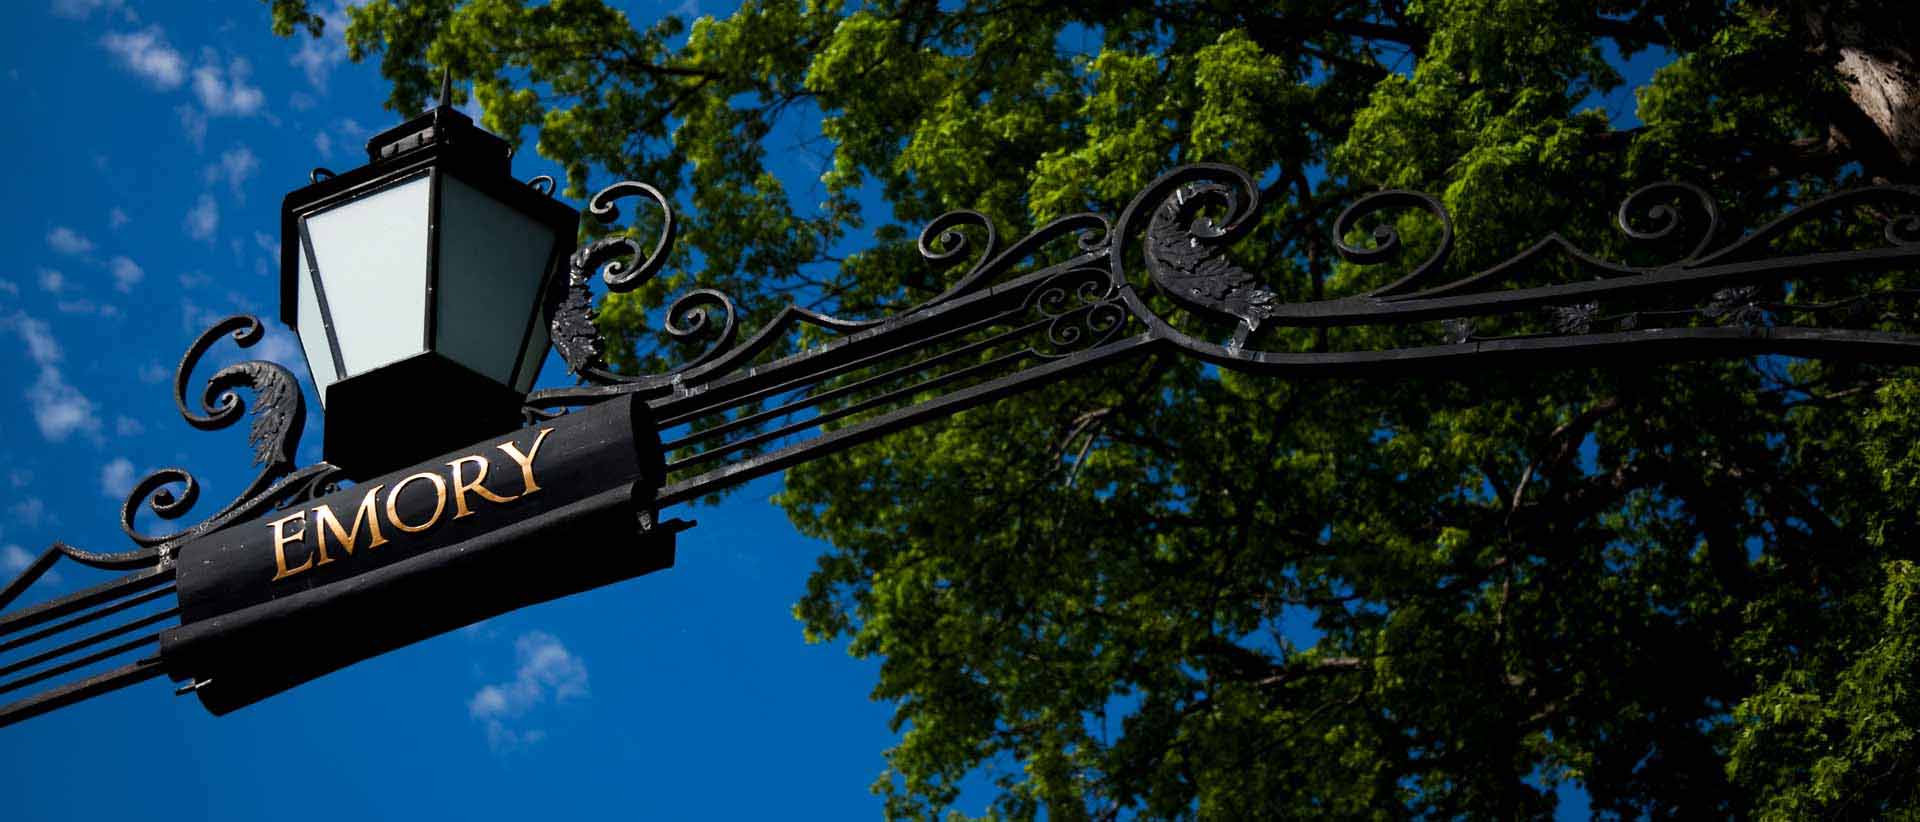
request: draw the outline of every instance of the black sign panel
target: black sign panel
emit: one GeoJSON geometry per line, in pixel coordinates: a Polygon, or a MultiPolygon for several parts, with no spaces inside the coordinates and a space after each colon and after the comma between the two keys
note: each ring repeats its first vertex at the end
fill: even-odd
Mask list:
{"type": "Polygon", "coordinates": [[[178,553],[177,580],[183,623],[160,640],[163,664],[174,679],[190,682],[209,711],[225,713],[340,667],[496,614],[671,566],[677,523],[655,525],[653,501],[662,475],[660,446],[645,404],[622,397],[581,412],[522,429],[189,542],[178,553]]]}

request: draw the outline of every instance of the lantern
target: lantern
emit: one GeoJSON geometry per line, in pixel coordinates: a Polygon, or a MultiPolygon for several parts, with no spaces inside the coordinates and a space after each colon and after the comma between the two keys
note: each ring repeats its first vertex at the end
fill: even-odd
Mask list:
{"type": "Polygon", "coordinates": [[[316,171],[313,184],[288,194],[282,208],[282,319],[297,332],[325,417],[324,458],[354,477],[371,476],[513,428],[550,345],[543,296],[573,248],[578,214],[545,191],[511,176],[509,145],[449,105],[444,85],[440,106],[369,140],[367,165],[338,175],[316,171]]]}

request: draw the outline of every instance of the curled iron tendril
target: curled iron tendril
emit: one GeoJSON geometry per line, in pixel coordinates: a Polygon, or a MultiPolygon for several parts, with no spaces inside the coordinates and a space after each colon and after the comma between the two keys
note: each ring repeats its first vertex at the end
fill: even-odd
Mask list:
{"type": "Polygon", "coordinates": [[[569,260],[569,271],[564,280],[556,280],[549,289],[546,302],[552,342],[570,371],[586,381],[604,384],[618,384],[623,378],[605,369],[604,344],[593,323],[592,293],[588,281],[596,270],[611,293],[631,292],[659,273],[668,259],[677,230],[675,217],[669,199],[653,185],[625,180],[602,189],[589,200],[587,213],[603,224],[617,221],[621,215],[617,199],[643,196],[652,200],[662,211],[660,234],[650,254],[640,260],[641,246],[626,235],[607,235],[575,251],[569,260]],[[640,258],[636,266],[629,262],[640,258]]]}
{"type": "Polygon", "coordinates": [[[1033,352],[1044,358],[1057,359],[1100,344],[1111,338],[1125,324],[1128,315],[1125,306],[1118,298],[1118,291],[1101,269],[1076,267],[1039,284],[1031,294],[1030,305],[1049,320],[1044,335],[1046,347],[1033,352]]]}
{"type": "MultiPolygon", "coordinates": [[[[600,267],[609,289],[628,290],[656,274],[666,257],[675,225],[669,209],[651,255],[625,236],[601,239],[576,253],[571,277],[554,291],[553,338],[572,371],[596,386],[540,392],[529,399],[530,407],[557,408],[627,392],[653,397],[692,390],[745,368],[802,324],[845,335],[884,331],[995,292],[989,288],[1066,234],[1079,233],[1078,255],[1046,266],[1046,272],[1104,270],[1107,291],[1086,290],[1084,304],[1056,317],[1052,312],[1071,303],[1068,290],[1036,286],[1049,321],[1091,322],[1075,332],[1056,322],[1048,342],[1067,347],[1125,323],[1107,320],[1123,307],[1154,334],[1218,362],[1290,363],[1301,357],[1247,347],[1251,336],[1264,327],[1406,326],[1442,323],[1451,343],[1512,341],[1490,317],[1530,313],[1545,320],[1548,335],[1586,335],[1603,325],[1625,332],[1678,321],[1682,314],[1661,305],[1675,298],[1704,298],[1717,290],[1787,276],[1778,258],[1806,253],[1772,247],[1803,224],[1869,210],[1885,223],[1881,231],[1893,249],[1808,254],[1793,275],[1846,268],[1856,260],[1891,260],[1920,243],[1920,188],[1873,186],[1819,197],[1740,237],[1725,228],[1717,202],[1700,187],[1673,181],[1632,190],[1610,215],[1627,242],[1675,244],[1677,259],[1656,265],[1636,265],[1599,258],[1554,233],[1490,267],[1448,279],[1445,272],[1457,243],[1455,223],[1439,197],[1396,189],[1364,195],[1339,214],[1331,225],[1333,248],[1345,262],[1373,266],[1411,255],[1405,211],[1425,221],[1422,257],[1374,289],[1346,296],[1291,303],[1227,257],[1228,249],[1251,231],[1261,210],[1259,184],[1247,171],[1227,165],[1196,164],[1170,170],[1143,188],[1112,222],[1092,213],[1063,217],[1006,246],[989,216],[969,209],[947,213],[929,223],[916,238],[919,255],[932,266],[966,266],[963,274],[934,296],[878,319],[844,319],[788,305],[742,341],[740,310],[729,296],[706,288],[686,293],[668,306],[664,328],[668,336],[716,338],[700,355],[663,374],[628,377],[608,373],[601,358],[603,343],[593,327],[587,280],[600,267]],[[1174,302],[1199,315],[1238,322],[1223,346],[1190,338],[1156,315],[1130,282],[1124,242],[1138,237],[1151,284],[1174,302]],[[1543,270],[1555,271],[1556,282],[1530,285],[1526,279],[1543,270]],[[1630,313],[1601,313],[1628,297],[1651,305],[1617,307],[1630,313]]],[[[588,213],[612,220],[617,198],[644,195],[666,210],[668,202],[655,188],[624,182],[595,194],[588,213]]],[[[1367,360],[1349,351],[1342,365],[1367,360]]]]}
{"type": "Polygon", "coordinates": [[[892,316],[863,321],[841,321],[849,327],[873,327],[898,317],[913,314],[975,292],[1055,240],[1071,234],[1077,235],[1077,248],[1081,254],[1100,252],[1109,243],[1110,227],[1104,217],[1089,213],[1073,214],[1053,220],[1006,248],[1001,249],[998,231],[989,217],[977,211],[963,209],[944,213],[928,224],[919,235],[917,247],[923,259],[933,263],[947,263],[963,256],[970,250],[970,240],[959,228],[973,226],[984,230],[986,241],[973,266],[955,283],[933,297],[896,312],[892,316]]]}
{"type": "Polygon", "coordinates": [[[1623,234],[1636,241],[1651,242],[1667,239],[1686,223],[1680,211],[1667,201],[1677,197],[1696,203],[1707,219],[1698,240],[1690,252],[1675,264],[1683,264],[1700,258],[1707,252],[1723,229],[1720,209],[1714,198],[1701,188],[1687,183],[1668,181],[1643,186],[1629,194],[1622,202],[1616,214],[1616,225],[1623,234]],[[1634,227],[1633,214],[1642,211],[1655,226],[1645,230],[1634,227]]]}
{"type": "MultiPolygon", "coordinates": [[[[240,347],[250,347],[264,338],[264,327],[255,317],[238,315],[223,319],[201,334],[190,346],[176,372],[173,389],[176,408],[189,424],[198,430],[219,430],[233,425],[248,413],[248,404],[237,391],[243,388],[253,392],[253,423],[248,436],[260,471],[246,489],[224,508],[192,527],[160,535],[139,532],[133,523],[143,500],[160,519],[171,521],[184,517],[200,499],[200,484],[190,471],[176,467],[161,468],[137,482],[121,508],[121,528],[141,549],[129,552],[98,554],[63,547],[63,552],[78,561],[99,567],[133,567],[166,558],[166,552],[183,541],[260,510],[282,497],[294,472],[294,456],[305,421],[304,400],[295,376],[283,366],[264,361],[244,361],[220,368],[207,380],[197,408],[188,402],[188,387],[193,371],[216,342],[229,335],[240,347]]],[[[323,463],[300,473],[302,480],[333,470],[323,463]]]]}
{"type": "Polygon", "coordinates": [[[1346,239],[1363,219],[1389,209],[1411,208],[1425,211],[1437,220],[1440,228],[1440,239],[1427,257],[1409,272],[1363,295],[1367,297],[1386,298],[1403,293],[1421,284],[1445,265],[1454,247],[1454,227],[1449,213],[1439,199],[1424,193],[1405,190],[1389,190],[1370,194],[1353,203],[1336,218],[1332,231],[1332,242],[1337,253],[1345,260],[1362,265],[1376,264],[1402,253],[1402,240],[1398,228],[1390,222],[1381,221],[1370,232],[1373,242],[1371,248],[1347,244],[1346,239]]]}
{"type": "Polygon", "coordinates": [[[1277,295],[1259,285],[1258,277],[1227,260],[1224,250],[1253,226],[1252,218],[1259,212],[1259,190],[1249,175],[1236,168],[1221,166],[1193,166],[1164,175],[1137,198],[1121,219],[1124,226],[1135,212],[1151,193],[1161,192],[1145,228],[1144,257],[1150,278],[1161,291],[1190,309],[1239,319],[1231,346],[1238,349],[1271,316],[1277,295]],[[1218,218],[1208,215],[1208,210],[1218,208],[1224,213],[1218,218]]]}
{"type": "MultiPolygon", "coordinates": [[[[621,213],[616,201],[625,197],[648,197],[662,210],[661,229],[652,251],[636,265],[629,262],[640,257],[641,246],[625,235],[604,236],[573,254],[565,282],[556,282],[548,296],[552,340],[570,371],[586,381],[603,385],[620,385],[637,381],[606,370],[604,343],[593,323],[595,315],[589,281],[594,270],[601,270],[603,281],[611,293],[631,292],[658,274],[668,260],[677,230],[671,203],[655,186],[627,180],[604,188],[590,199],[587,212],[603,223],[619,220],[621,213]]],[[[669,373],[639,379],[649,384],[671,379],[675,374],[700,365],[725,351],[737,336],[737,310],[731,297],[714,289],[699,289],[678,298],[668,307],[665,331],[675,338],[697,337],[708,331],[715,308],[722,314],[717,340],[697,357],[669,373]]]]}
{"type": "Polygon", "coordinates": [[[605,343],[596,330],[589,281],[594,270],[603,270],[602,279],[613,294],[632,290],[656,275],[670,255],[676,225],[670,202],[658,189],[640,182],[621,182],[603,189],[590,200],[587,212],[602,223],[619,219],[618,199],[645,195],[663,210],[662,231],[651,252],[636,266],[628,262],[640,258],[641,246],[626,236],[605,236],[572,254],[567,278],[554,284],[547,296],[553,343],[572,374],[599,387],[542,392],[530,400],[536,403],[564,401],[565,397],[600,397],[612,392],[664,390],[698,373],[715,372],[762,352],[795,324],[807,324],[841,334],[867,329],[971,294],[1056,239],[1077,234],[1077,248],[1082,257],[1105,252],[1111,228],[1105,218],[1094,214],[1076,214],[1056,219],[1011,246],[1001,249],[998,231],[986,215],[969,209],[950,212],[932,221],[918,236],[919,253],[931,263],[950,263],[970,257],[975,261],[966,274],[938,294],[887,317],[869,320],[844,319],[789,305],[749,339],[739,344],[739,308],[731,296],[710,288],[695,289],[676,298],[666,309],[665,333],[675,338],[713,337],[713,341],[698,355],[664,373],[629,377],[610,372],[605,361],[605,343]],[[983,231],[986,240],[976,257],[966,227],[983,231]]]}

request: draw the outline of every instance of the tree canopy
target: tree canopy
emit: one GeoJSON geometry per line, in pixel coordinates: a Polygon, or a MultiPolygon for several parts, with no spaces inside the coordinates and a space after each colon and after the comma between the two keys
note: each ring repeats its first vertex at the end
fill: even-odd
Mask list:
{"type": "MultiPolygon", "coordinates": [[[[1920,818],[1920,378],[1897,368],[1773,358],[1393,380],[1262,380],[1155,356],[965,413],[790,470],[781,502],[799,528],[832,544],[794,610],[810,638],[851,637],[852,652],[884,660],[874,697],[893,702],[902,736],[877,781],[890,818],[939,818],[972,772],[991,775],[995,819],[1542,816],[1554,811],[1554,785],[1576,781],[1603,815],[1920,818]]],[[[443,68],[470,81],[488,127],[563,165],[574,197],[603,175],[656,183],[688,209],[673,273],[606,302],[600,320],[616,367],[645,372],[674,355],[648,314],[693,285],[727,288],[760,318],[796,294],[849,315],[878,312],[931,273],[915,246],[917,227],[956,207],[978,210],[1011,236],[1073,211],[1115,213],[1150,179],[1180,162],[1232,162],[1262,179],[1267,211],[1235,256],[1285,301],[1365,290],[1378,275],[1334,258],[1327,229],[1345,204],[1386,186],[1439,194],[1460,230],[1452,267],[1476,271],[1558,229],[1606,251],[1612,206],[1643,183],[1678,178],[1707,188],[1733,220],[1751,226],[1793,202],[1866,181],[1920,182],[1920,24],[1910,3],[1680,0],[1364,0],[862,3],[749,1],[726,17],[637,19],[598,0],[374,0],[348,9],[350,56],[379,59],[397,111],[417,111],[443,68]],[[770,170],[771,134],[811,123],[829,156],[821,203],[803,202],[770,170]],[[1602,107],[1636,54],[1661,64],[1632,90],[1632,119],[1602,107]]],[[[319,32],[324,20],[307,0],[270,0],[279,33],[319,32]]]]}

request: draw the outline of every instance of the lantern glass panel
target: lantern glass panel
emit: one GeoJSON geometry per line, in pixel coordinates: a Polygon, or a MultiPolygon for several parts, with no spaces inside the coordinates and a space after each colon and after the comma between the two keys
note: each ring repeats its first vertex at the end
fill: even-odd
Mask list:
{"type": "Polygon", "coordinates": [[[448,175],[439,178],[438,256],[436,265],[434,347],[437,352],[501,384],[515,387],[524,344],[539,343],[539,355],[545,355],[545,334],[528,339],[540,312],[539,288],[547,270],[556,240],[553,229],[448,175]]]}
{"type": "Polygon", "coordinates": [[[326,403],[327,389],[340,378],[336,371],[327,332],[318,304],[317,293],[312,285],[312,276],[303,248],[298,256],[297,321],[297,333],[313,379],[315,391],[323,407],[326,403]]]}
{"type": "Polygon", "coordinates": [[[550,347],[549,318],[543,310],[536,309],[536,317],[531,337],[527,347],[521,354],[522,360],[514,390],[521,394],[530,393],[550,347]]]}
{"type": "MultiPolygon", "coordinates": [[[[303,241],[310,241],[309,251],[318,264],[324,302],[344,368],[335,378],[341,380],[422,352],[427,295],[430,177],[423,175],[307,217],[303,241]]],[[[303,291],[312,287],[310,274],[299,284],[303,291]]],[[[309,359],[319,359],[325,352],[309,351],[309,359]]]]}

